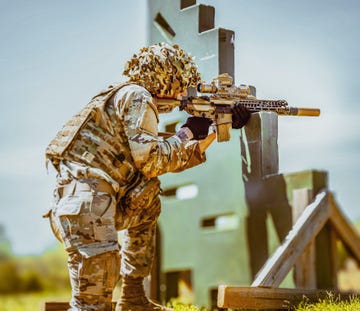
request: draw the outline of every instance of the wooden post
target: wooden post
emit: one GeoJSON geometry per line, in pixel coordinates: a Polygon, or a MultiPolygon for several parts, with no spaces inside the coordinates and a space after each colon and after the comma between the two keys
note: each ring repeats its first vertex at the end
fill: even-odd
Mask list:
{"type": "Polygon", "coordinates": [[[270,112],[259,112],[252,115],[246,126],[242,128],[240,137],[242,165],[242,178],[244,182],[245,196],[248,211],[246,219],[246,233],[250,266],[252,278],[254,278],[266,261],[269,255],[268,242],[268,230],[266,224],[267,217],[272,216],[278,238],[281,242],[291,228],[291,208],[288,203],[286,196],[286,186],[282,175],[278,174],[279,167],[278,146],[277,142],[278,136],[278,117],[276,113],[270,112]]]}
{"type": "Polygon", "coordinates": [[[333,228],[329,222],[323,227],[323,228],[316,238],[316,267],[317,289],[337,289],[337,253],[336,240],[333,228]]]}
{"type": "MultiPolygon", "coordinates": [[[[315,262],[316,258],[315,247],[315,238],[313,238],[306,247],[304,252],[299,258],[296,263],[294,267],[294,277],[295,285],[297,288],[316,289],[316,275],[315,262]]],[[[311,190],[307,188],[297,189],[293,190],[293,201],[292,205],[293,209],[293,223],[295,223],[310,203],[312,199],[313,195],[311,190]]]]}

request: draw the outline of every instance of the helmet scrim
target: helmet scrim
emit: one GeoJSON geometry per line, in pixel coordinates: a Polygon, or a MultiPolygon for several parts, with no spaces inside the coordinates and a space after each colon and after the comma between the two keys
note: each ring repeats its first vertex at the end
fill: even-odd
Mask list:
{"type": "Polygon", "coordinates": [[[161,43],[142,48],[138,54],[134,54],[132,58],[125,64],[124,75],[129,77],[131,81],[144,87],[151,93],[155,95],[163,95],[172,96],[181,93],[189,87],[196,86],[200,79],[200,75],[197,70],[197,67],[192,57],[176,45],[172,46],[165,43],[161,43]]]}

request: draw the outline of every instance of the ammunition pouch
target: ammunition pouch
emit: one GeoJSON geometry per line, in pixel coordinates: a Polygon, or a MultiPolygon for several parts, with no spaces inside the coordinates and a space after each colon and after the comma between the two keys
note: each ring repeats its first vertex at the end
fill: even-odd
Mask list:
{"type": "Polygon", "coordinates": [[[50,209],[47,213],[42,216],[44,218],[49,218],[49,221],[51,229],[54,235],[58,241],[62,243],[63,241],[61,237],[61,235],[58,228],[55,223],[53,217],[52,213],[52,209],[50,209]]]}

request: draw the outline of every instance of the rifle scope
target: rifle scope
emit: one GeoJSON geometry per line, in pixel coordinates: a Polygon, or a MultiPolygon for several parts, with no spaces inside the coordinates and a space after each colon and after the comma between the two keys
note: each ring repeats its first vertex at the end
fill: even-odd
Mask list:
{"type": "Polygon", "coordinates": [[[201,93],[216,93],[218,90],[217,86],[213,84],[201,83],[200,82],[197,86],[197,91],[201,93]]]}

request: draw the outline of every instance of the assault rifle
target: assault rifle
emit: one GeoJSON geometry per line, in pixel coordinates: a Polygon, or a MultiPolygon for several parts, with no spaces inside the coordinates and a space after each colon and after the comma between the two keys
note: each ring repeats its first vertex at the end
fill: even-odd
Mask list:
{"type": "Polygon", "coordinates": [[[263,111],[274,112],[279,115],[296,116],[320,116],[320,109],[314,108],[305,108],[289,107],[285,100],[267,100],[257,99],[255,95],[255,88],[247,85],[234,86],[232,77],[229,74],[225,73],[217,77],[209,84],[203,83],[199,83],[197,87],[197,92],[210,95],[206,96],[196,96],[196,90],[188,90],[188,96],[176,100],[163,98],[158,100],[158,105],[160,110],[165,111],[160,107],[168,107],[170,112],[176,106],[194,116],[205,117],[213,120],[215,124],[218,142],[227,141],[230,139],[230,130],[232,127],[232,105],[236,104],[240,104],[246,107],[251,113],[263,111]]]}

